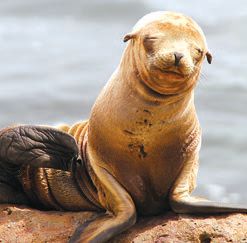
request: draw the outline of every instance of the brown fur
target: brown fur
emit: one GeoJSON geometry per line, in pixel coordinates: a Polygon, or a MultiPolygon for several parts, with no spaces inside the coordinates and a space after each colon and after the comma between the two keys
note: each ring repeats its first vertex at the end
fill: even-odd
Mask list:
{"type": "MultiPolygon", "coordinates": [[[[98,190],[99,200],[102,206],[115,214],[117,219],[120,204],[126,201],[125,211],[129,212],[131,203],[130,196],[133,200],[139,214],[149,215],[161,213],[170,207],[169,196],[173,197],[173,190],[178,197],[183,189],[191,193],[195,185],[196,167],[196,161],[191,164],[195,167],[183,174],[183,169],[190,160],[195,157],[199,150],[200,142],[200,128],[195,111],[193,99],[193,91],[200,73],[202,62],[207,52],[207,47],[204,35],[196,23],[191,19],[180,14],[167,12],[165,13],[154,13],[138,22],[131,33],[125,36],[124,41],[129,41],[119,66],[116,70],[99,96],[92,110],[88,124],[85,147],[87,152],[85,157],[92,169],[91,176],[98,190]],[[172,189],[180,177],[186,177],[187,183],[177,194],[176,188],[172,189]],[[174,52],[182,52],[184,55],[178,67],[174,67],[174,52]],[[126,195],[120,200],[119,196],[124,194],[117,193],[119,182],[126,195]],[[105,171],[117,179],[116,183],[105,178],[105,171]]],[[[86,240],[94,238],[82,234],[80,239],[86,240]]],[[[119,225],[121,221],[117,221],[119,225]]]]}
{"type": "Polygon", "coordinates": [[[196,115],[193,100],[193,91],[200,72],[201,65],[207,51],[205,39],[202,35],[198,26],[191,20],[178,14],[169,13],[159,17],[154,21],[138,28],[134,28],[131,40],[126,48],[119,66],[95,103],[89,120],[88,141],[89,161],[95,166],[101,166],[111,173],[128,190],[136,205],[139,212],[143,214],[154,214],[162,211],[169,207],[168,194],[176,178],[186,162],[181,149],[186,145],[185,141],[194,130],[198,131],[193,138],[197,143],[190,152],[192,154],[198,150],[200,131],[199,125],[196,115]],[[182,52],[184,56],[178,68],[174,67],[174,51],[182,52]],[[175,71],[181,74],[163,73],[164,69],[170,71],[175,71]],[[150,50],[152,44],[152,50],[151,55],[146,49],[150,50]],[[199,47],[203,54],[197,52],[199,47]],[[154,39],[146,40],[147,36],[154,39]]]}

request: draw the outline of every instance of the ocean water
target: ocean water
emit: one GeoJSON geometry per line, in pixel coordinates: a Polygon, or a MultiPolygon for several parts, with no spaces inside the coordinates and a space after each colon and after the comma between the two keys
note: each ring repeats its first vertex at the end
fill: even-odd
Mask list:
{"type": "Polygon", "coordinates": [[[77,0],[72,1],[58,0],[10,0],[0,2],[0,128],[15,123],[44,124],[54,125],[62,122],[71,123],[87,118],[94,101],[118,63],[125,45],[122,41],[124,34],[129,32],[137,20],[145,14],[152,11],[163,10],[179,11],[193,17],[203,29],[207,38],[210,49],[214,56],[212,65],[204,64],[203,74],[196,91],[196,105],[203,132],[200,167],[196,194],[204,195],[211,199],[232,202],[247,203],[247,193],[245,187],[247,183],[247,47],[247,34],[246,30],[247,14],[247,1],[242,0],[234,1],[212,0],[202,1],[192,0],[188,1],[176,0],[138,0],[134,1],[126,0],[93,0],[89,1],[77,0]]]}

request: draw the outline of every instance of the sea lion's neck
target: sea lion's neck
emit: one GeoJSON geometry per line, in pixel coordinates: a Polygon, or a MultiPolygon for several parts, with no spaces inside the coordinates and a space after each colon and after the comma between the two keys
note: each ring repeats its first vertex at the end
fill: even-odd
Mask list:
{"type": "Polygon", "coordinates": [[[126,88],[131,90],[135,93],[136,97],[153,106],[161,106],[165,108],[171,107],[175,107],[176,105],[181,106],[182,110],[185,109],[189,105],[194,104],[194,95],[193,86],[184,91],[179,94],[169,95],[161,94],[153,90],[146,84],[145,79],[146,74],[142,75],[138,71],[135,54],[133,52],[133,48],[131,48],[130,43],[125,50],[118,69],[116,71],[115,76],[113,82],[117,80],[118,84],[120,82],[123,89],[126,88]]]}

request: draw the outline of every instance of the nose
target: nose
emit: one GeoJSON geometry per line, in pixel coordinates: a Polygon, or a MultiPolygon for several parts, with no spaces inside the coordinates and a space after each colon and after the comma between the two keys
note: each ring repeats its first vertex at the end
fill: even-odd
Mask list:
{"type": "Polygon", "coordinates": [[[175,61],[174,64],[176,67],[180,65],[179,64],[180,60],[185,56],[183,54],[178,52],[174,52],[175,61]]]}

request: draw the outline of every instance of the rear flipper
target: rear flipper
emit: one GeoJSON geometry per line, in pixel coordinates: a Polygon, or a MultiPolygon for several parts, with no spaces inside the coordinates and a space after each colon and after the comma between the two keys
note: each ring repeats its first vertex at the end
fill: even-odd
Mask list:
{"type": "Polygon", "coordinates": [[[24,126],[19,126],[7,128],[0,131],[0,159],[1,167],[12,167],[16,166],[19,167],[29,165],[33,167],[40,167],[60,169],[68,170],[69,168],[70,161],[78,157],[78,150],[77,145],[74,138],[66,133],[50,127],[40,126],[36,126],[22,125],[24,126]]]}
{"type": "Polygon", "coordinates": [[[51,168],[63,170],[70,170],[71,162],[78,159],[78,150],[76,142],[74,138],[66,133],[50,127],[40,126],[19,126],[6,128],[0,131],[0,203],[5,203],[28,204],[28,200],[23,191],[20,177],[22,176],[21,171],[27,167],[38,168],[51,168]]]}
{"type": "Polygon", "coordinates": [[[238,212],[241,213],[247,213],[247,205],[237,205],[225,203],[215,202],[200,198],[191,196],[190,195],[195,187],[195,183],[196,179],[198,164],[198,154],[195,154],[189,158],[186,162],[180,174],[176,180],[170,193],[170,205],[173,211],[177,213],[191,213],[189,214],[198,213],[202,214],[225,213],[238,212]]]}
{"type": "Polygon", "coordinates": [[[29,201],[25,194],[21,191],[17,189],[15,189],[11,186],[7,184],[3,183],[0,182],[0,203],[3,204],[24,204],[29,205],[29,201]]]}

